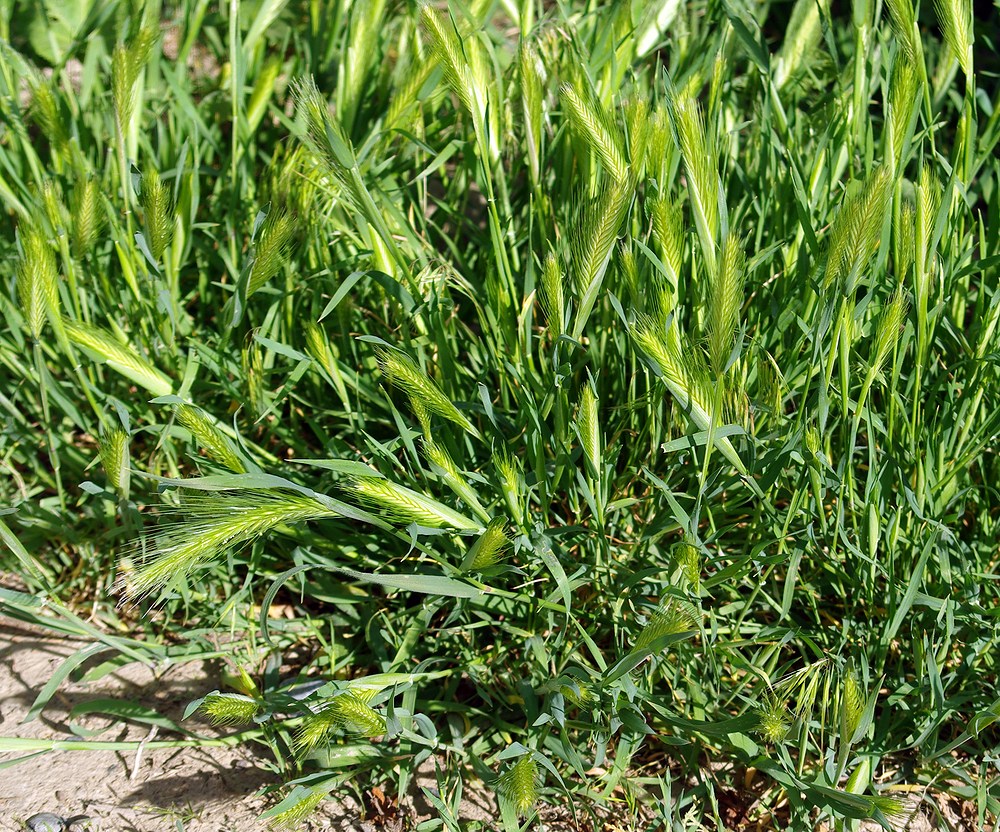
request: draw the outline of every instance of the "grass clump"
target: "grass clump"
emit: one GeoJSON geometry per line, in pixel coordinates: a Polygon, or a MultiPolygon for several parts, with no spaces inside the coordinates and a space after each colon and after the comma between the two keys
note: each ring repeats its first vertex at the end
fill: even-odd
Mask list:
{"type": "MultiPolygon", "coordinates": [[[[992,759],[997,708],[1000,356],[1000,90],[993,24],[970,2],[798,3],[261,3],[95,4],[73,37],[42,40],[16,25],[24,3],[0,4],[0,202],[11,221],[1,227],[0,355],[1,567],[18,572],[30,592],[0,595],[0,613],[102,641],[130,662],[216,657],[220,637],[242,674],[227,692],[199,692],[201,714],[266,749],[285,789],[265,819],[294,827],[329,796],[373,786],[404,796],[421,766],[437,766],[433,826],[464,829],[458,797],[465,784],[492,788],[501,811],[488,825],[512,831],[572,807],[583,826],[621,809],[635,829],[724,828],[731,794],[754,791],[747,822],[762,828],[856,828],[863,819],[897,823],[900,790],[924,794],[926,807],[954,799],[986,829],[1000,812],[992,759]]],[[[192,722],[188,744],[211,744],[192,722]]]]}

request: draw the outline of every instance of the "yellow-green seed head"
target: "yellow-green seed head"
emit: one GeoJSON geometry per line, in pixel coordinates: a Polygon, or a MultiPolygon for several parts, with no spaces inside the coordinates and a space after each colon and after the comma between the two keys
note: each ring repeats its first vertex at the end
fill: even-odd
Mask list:
{"type": "Polygon", "coordinates": [[[842,705],[843,711],[842,719],[843,741],[852,742],[855,733],[860,725],[865,710],[865,696],[856,674],[852,669],[845,673],[843,680],[842,705]]]}
{"type": "Polygon", "coordinates": [[[676,635],[695,629],[697,620],[694,610],[687,604],[673,597],[669,597],[650,615],[648,620],[636,639],[633,649],[638,650],[647,649],[660,639],[667,636],[676,635]]]}
{"type": "Polygon", "coordinates": [[[141,178],[139,199],[143,214],[143,223],[146,239],[154,259],[158,262],[162,256],[173,235],[173,220],[169,188],[162,181],[157,170],[151,167],[143,173],[141,178]]]}
{"type": "Polygon", "coordinates": [[[769,744],[776,744],[783,741],[791,725],[790,713],[785,702],[772,695],[768,694],[763,704],[756,710],[757,720],[756,733],[769,744]]]}
{"type": "Polygon", "coordinates": [[[81,177],[75,185],[71,197],[71,214],[72,226],[71,243],[73,256],[80,260],[91,250],[98,239],[106,223],[106,215],[100,193],[100,186],[98,180],[92,177],[81,177]]]}
{"type": "Polygon", "coordinates": [[[196,441],[205,451],[211,459],[236,473],[246,473],[247,469],[233,442],[202,409],[186,404],[177,406],[176,412],[178,421],[189,430],[196,441]]]}
{"type": "Polygon", "coordinates": [[[524,485],[519,460],[502,449],[494,453],[493,461],[497,476],[499,486],[514,522],[518,526],[523,525],[524,519],[524,485]]]}
{"type": "Polygon", "coordinates": [[[59,303],[55,255],[48,241],[35,228],[22,229],[18,230],[22,254],[18,261],[16,269],[16,287],[21,310],[32,338],[38,340],[48,315],[58,315],[59,303]]]}
{"type": "Polygon", "coordinates": [[[114,490],[120,494],[124,494],[128,491],[130,476],[129,447],[129,434],[123,427],[118,427],[103,433],[100,437],[98,444],[101,461],[109,483],[114,490]]]}
{"type": "Polygon", "coordinates": [[[270,818],[268,825],[273,829],[299,830],[301,826],[327,796],[327,792],[320,789],[312,790],[297,785],[287,799],[297,798],[288,808],[270,818]]]}
{"type": "Polygon", "coordinates": [[[498,783],[498,793],[501,799],[508,803],[518,815],[524,816],[534,805],[538,798],[538,765],[534,758],[531,754],[526,754],[510,765],[501,776],[498,783]]]}
{"type": "Polygon", "coordinates": [[[551,251],[546,257],[543,266],[540,285],[540,300],[545,317],[552,334],[556,337],[563,334],[564,328],[565,303],[564,294],[564,274],[556,257],[551,251]]]}
{"type": "Polygon", "coordinates": [[[295,230],[295,224],[292,216],[281,209],[271,209],[264,221],[254,247],[254,257],[247,285],[247,296],[252,295],[276,276],[283,267],[287,260],[295,230]]]}
{"type": "Polygon", "coordinates": [[[701,555],[697,547],[688,541],[678,544],[674,552],[675,564],[681,571],[694,593],[698,592],[700,587],[701,567],[701,555]]]}
{"type": "Polygon", "coordinates": [[[510,540],[507,533],[506,521],[501,518],[496,518],[488,525],[486,529],[469,550],[464,559],[462,565],[462,571],[482,571],[496,564],[505,556],[510,544],[510,540]]]}
{"type": "Polygon", "coordinates": [[[346,490],[363,505],[377,510],[391,522],[406,524],[412,523],[431,528],[450,528],[469,531],[481,528],[480,524],[428,496],[382,478],[374,477],[354,477],[345,486],[346,490]]]}
{"type": "Polygon", "coordinates": [[[578,429],[583,449],[584,455],[589,467],[590,476],[601,476],[602,446],[598,416],[598,401],[590,383],[585,383],[581,395],[578,416],[578,429]]]}
{"type": "Polygon", "coordinates": [[[296,735],[295,742],[296,751],[301,756],[329,740],[334,731],[339,731],[360,736],[373,737],[386,733],[386,723],[384,718],[368,704],[368,697],[352,691],[348,691],[334,697],[321,705],[305,717],[296,735]]]}
{"type": "Polygon", "coordinates": [[[393,349],[380,349],[377,355],[383,374],[390,383],[404,391],[413,402],[419,400],[426,410],[446,420],[458,425],[472,435],[478,437],[479,433],[469,420],[408,355],[393,349]]]}
{"type": "Polygon", "coordinates": [[[63,322],[70,340],[82,347],[100,361],[147,390],[155,396],[166,396],[172,392],[172,384],[167,377],[134,351],[130,346],[123,344],[111,333],[98,327],[81,322],[67,319],[63,322]]]}
{"type": "Polygon", "coordinates": [[[260,703],[248,696],[242,694],[214,692],[207,695],[198,709],[209,718],[213,725],[220,726],[238,725],[251,723],[256,715],[260,712],[260,703]]]}

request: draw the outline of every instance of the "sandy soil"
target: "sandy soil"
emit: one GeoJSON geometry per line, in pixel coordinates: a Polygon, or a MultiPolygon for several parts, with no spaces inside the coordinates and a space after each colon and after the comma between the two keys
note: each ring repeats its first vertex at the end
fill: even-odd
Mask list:
{"type": "MultiPolygon", "coordinates": [[[[22,821],[32,814],[45,811],[64,816],[87,815],[100,819],[101,830],[218,832],[264,828],[255,818],[269,803],[257,794],[263,786],[277,782],[273,775],[261,768],[247,748],[145,749],[137,761],[135,752],[91,751],[55,751],[33,757],[0,773],[0,830],[23,830],[22,821]]],[[[108,697],[134,700],[178,722],[189,701],[219,686],[214,668],[198,663],[176,665],[161,672],[134,663],[90,685],[66,682],[38,719],[23,725],[22,721],[41,688],[65,658],[86,644],[53,637],[22,624],[0,618],[0,736],[76,739],[66,721],[70,710],[81,702],[108,697]]],[[[108,727],[96,740],[141,740],[150,734],[146,726],[113,725],[100,717],[82,717],[79,724],[92,730],[108,727]]],[[[357,829],[358,812],[338,807],[338,816],[317,814],[317,828],[357,829]]],[[[158,739],[171,738],[170,732],[160,732],[158,739]]],[[[18,755],[3,754],[0,763],[18,755]]]]}

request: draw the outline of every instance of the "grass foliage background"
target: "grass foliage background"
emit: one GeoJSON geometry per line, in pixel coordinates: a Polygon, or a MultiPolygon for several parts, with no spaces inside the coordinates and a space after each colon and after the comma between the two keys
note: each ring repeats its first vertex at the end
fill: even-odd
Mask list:
{"type": "MultiPolygon", "coordinates": [[[[3,613],[103,642],[115,662],[202,659],[231,636],[232,689],[207,695],[199,709],[265,747],[289,787],[271,819],[294,826],[327,795],[376,781],[405,791],[418,764],[436,759],[441,789],[426,828],[473,828],[456,818],[462,782],[481,776],[500,796],[502,827],[514,830],[545,801],[585,814],[609,803],[638,828],[724,828],[726,799],[756,770],[755,818],[800,829],[829,817],[849,829],[866,816],[888,825],[932,792],[967,801],[979,824],[996,821],[997,622],[1000,249],[997,9],[959,1],[858,3],[831,12],[824,2],[428,3],[346,0],[17,2],[0,1],[0,306],[2,563],[30,588],[0,595],[3,613]]],[[[32,709],[36,717],[70,666],[32,709]]]]}

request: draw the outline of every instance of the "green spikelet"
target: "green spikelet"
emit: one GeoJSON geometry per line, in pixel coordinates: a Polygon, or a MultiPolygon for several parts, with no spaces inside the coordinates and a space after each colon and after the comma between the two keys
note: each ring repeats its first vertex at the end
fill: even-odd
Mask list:
{"type": "MultiPolygon", "coordinates": [[[[446,449],[430,439],[425,439],[423,445],[424,454],[430,463],[435,467],[447,486],[484,522],[489,523],[491,518],[489,514],[482,505],[475,492],[446,449]]],[[[420,400],[414,400],[414,405],[418,404],[420,400]]],[[[425,435],[429,434],[429,430],[425,429],[425,435]]],[[[415,407],[415,412],[423,406],[419,408],[415,407]]]]}
{"type": "Polygon", "coordinates": [[[343,123],[349,131],[354,127],[356,116],[362,102],[362,96],[367,78],[373,67],[377,66],[378,46],[386,5],[385,0],[371,0],[362,4],[351,4],[350,9],[350,20],[343,63],[338,74],[338,80],[341,91],[341,106],[343,123]]]}
{"type": "Polygon", "coordinates": [[[523,500],[524,500],[524,485],[520,462],[503,449],[494,452],[493,461],[497,475],[499,486],[509,510],[511,516],[518,527],[523,526],[525,515],[523,500]]]}
{"type": "Polygon", "coordinates": [[[304,331],[307,353],[325,370],[332,376],[331,370],[335,359],[332,347],[324,330],[316,323],[308,320],[304,325],[304,331]]]}
{"type": "Polygon", "coordinates": [[[295,742],[296,751],[300,756],[306,754],[321,744],[328,741],[333,732],[339,730],[359,736],[373,737],[383,735],[386,731],[385,719],[367,703],[369,696],[349,690],[320,705],[318,709],[312,712],[305,717],[296,735],[295,742]]]}
{"type": "Polygon", "coordinates": [[[906,297],[901,291],[897,291],[887,304],[877,325],[874,345],[871,371],[874,376],[882,372],[894,346],[898,343],[900,332],[905,321],[908,305],[906,297]]]}
{"type": "Polygon", "coordinates": [[[424,60],[410,68],[405,80],[396,90],[391,100],[385,117],[383,133],[385,137],[384,141],[390,141],[395,129],[405,129],[416,120],[416,113],[421,101],[420,94],[431,77],[436,65],[435,60],[424,60]]]}
{"type": "Polygon", "coordinates": [[[420,493],[382,478],[374,477],[355,477],[346,483],[345,490],[363,505],[378,510],[388,521],[400,524],[416,523],[429,528],[449,528],[466,531],[482,529],[480,524],[439,502],[420,493]]]}
{"type": "Polygon", "coordinates": [[[421,20],[429,39],[431,50],[444,70],[445,80],[464,108],[471,115],[478,142],[492,163],[499,161],[501,150],[499,140],[499,106],[491,100],[489,60],[477,36],[460,36],[453,21],[446,22],[430,3],[423,3],[420,10],[421,20]]]}
{"type": "Polygon", "coordinates": [[[236,473],[246,473],[247,469],[232,441],[204,411],[191,405],[183,404],[176,407],[177,420],[189,430],[197,442],[206,452],[210,458],[236,473]]]}
{"type": "Polygon", "coordinates": [[[387,380],[404,391],[412,400],[419,400],[427,410],[461,427],[473,436],[479,438],[480,434],[465,415],[444,395],[438,387],[417,365],[409,356],[397,350],[383,349],[378,350],[377,355],[381,369],[387,380]]]}
{"type": "Polygon", "coordinates": [[[842,739],[845,743],[852,743],[862,719],[865,707],[865,697],[864,692],[859,682],[855,671],[852,669],[845,672],[843,679],[842,700],[841,704],[842,712],[841,717],[842,739]]]}
{"type": "Polygon", "coordinates": [[[890,15],[890,23],[897,40],[903,48],[907,59],[911,64],[918,65],[923,59],[916,19],[916,15],[912,0],[887,0],[886,4],[890,15]]]}
{"type": "Polygon", "coordinates": [[[67,119],[65,118],[52,82],[43,79],[39,76],[29,77],[29,88],[31,92],[31,104],[30,115],[55,151],[61,153],[65,150],[69,142],[69,133],[67,129],[67,119]]]}
{"type": "Polygon", "coordinates": [[[171,201],[168,187],[161,180],[158,171],[151,167],[141,175],[139,199],[143,215],[143,223],[146,239],[155,261],[159,262],[173,235],[173,225],[171,201]]]}
{"type": "Polygon", "coordinates": [[[695,629],[696,623],[696,615],[689,605],[671,597],[662,602],[652,614],[634,642],[633,650],[640,650],[647,649],[658,640],[667,636],[680,634],[695,629]]]}
{"type": "Polygon", "coordinates": [[[764,355],[756,362],[757,372],[757,395],[775,417],[781,417],[784,413],[784,400],[786,384],[774,360],[766,351],[762,351],[764,355]]]}
{"type": "Polygon", "coordinates": [[[551,251],[546,257],[543,266],[540,284],[540,301],[549,329],[554,337],[558,337],[563,334],[565,323],[564,275],[558,260],[551,251]]]}
{"type": "Polygon", "coordinates": [[[532,755],[529,753],[522,756],[509,766],[499,779],[497,788],[498,794],[502,800],[508,803],[518,815],[523,816],[531,810],[537,801],[538,797],[538,764],[532,755]]]}
{"type": "Polygon", "coordinates": [[[718,270],[711,278],[709,287],[708,332],[708,347],[711,370],[717,378],[721,378],[726,369],[727,362],[732,351],[743,298],[744,272],[744,256],[742,246],[730,234],[723,243],[718,270]]]}
{"type": "Polygon", "coordinates": [[[578,414],[577,425],[584,454],[590,472],[590,476],[599,477],[601,473],[602,451],[602,444],[598,419],[598,401],[591,383],[585,383],[581,395],[578,414]]]}
{"type": "Polygon", "coordinates": [[[628,154],[631,161],[630,166],[631,175],[637,181],[642,177],[647,145],[652,133],[652,122],[648,103],[644,97],[632,97],[625,103],[625,118],[627,130],[627,138],[628,154]]]}
{"type": "Polygon", "coordinates": [[[672,204],[665,198],[654,197],[648,200],[646,205],[652,227],[652,232],[661,260],[667,271],[667,277],[676,298],[678,290],[679,278],[682,265],[683,228],[683,212],[680,204],[672,204]]]}
{"type": "Polygon", "coordinates": [[[698,593],[700,587],[701,567],[701,554],[696,546],[686,541],[679,544],[674,551],[674,559],[675,567],[680,569],[694,593],[698,593]]]}
{"type": "Polygon", "coordinates": [[[319,91],[313,79],[307,78],[296,83],[293,87],[297,112],[302,114],[305,122],[307,144],[328,173],[336,180],[340,187],[338,194],[354,208],[362,212],[371,223],[376,218],[370,214],[373,207],[361,181],[357,175],[357,159],[352,145],[341,124],[331,119],[327,101],[319,91]]]}
{"type": "Polygon", "coordinates": [[[688,175],[688,192],[704,255],[711,271],[715,271],[715,246],[719,225],[719,194],[720,184],[714,140],[707,134],[700,106],[690,94],[685,93],[674,98],[672,102],[672,114],[679,145],[688,175]]]}
{"type": "Polygon", "coordinates": [[[578,310],[572,333],[574,339],[578,341],[599,297],[608,265],[615,248],[616,239],[629,210],[634,193],[634,187],[630,179],[623,179],[605,187],[583,212],[573,252],[573,270],[577,293],[580,298],[578,310]]]}
{"type": "Polygon", "coordinates": [[[198,710],[207,716],[214,726],[231,726],[251,723],[260,711],[262,705],[250,697],[242,694],[214,692],[205,696],[198,710]]]}
{"type": "Polygon", "coordinates": [[[98,327],[72,320],[65,319],[66,333],[72,341],[82,347],[100,361],[147,390],[155,396],[166,396],[172,392],[172,384],[167,377],[134,352],[129,346],[121,344],[112,334],[98,327]]]}
{"type": "Polygon", "coordinates": [[[71,196],[71,215],[72,225],[71,243],[73,256],[80,260],[91,250],[101,234],[106,224],[106,215],[100,192],[100,185],[94,177],[86,176],[77,180],[71,196]]]}
{"type": "Polygon", "coordinates": [[[791,715],[785,702],[769,692],[765,697],[764,701],[756,710],[757,724],[755,729],[759,736],[766,742],[773,745],[782,742],[787,734],[791,724],[791,715]]]}
{"type": "Polygon", "coordinates": [[[41,192],[41,198],[43,209],[51,231],[56,237],[64,234],[68,218],[66,211],[62,190],[58,182],[52,179],[47,179],[42,183],[41,192]]]}
{"type": "Polygon", "coordinates": [[[624,138],[614,120],[594,97],[587,92],[565,83],[560,90],[560,97],[567,116],[575,131],[584,139],[591,149],[601,160],[602,164],[615,181],[620,183],[629,179],[629,168],[624,152],[624,138]]]}
{"type": "Polygon", "coordinates": [[[541,144],[543,133],[543,98],[546,73],[537,51],[529,41],[522,40],[518,52],[518,70],[520,82],[522,109],[524,119],[527,154],[532,181],[538,183],[540,175],[541,144]]]}
{"type": "Polygon", "coordinates": [[[152,52],[157,36],[157,31],[149,26],[140,30],[136,36],[127,45],[120,43],[115,47],[112,57],[112,92],[120,132],[124,135],[128,132],[128,128],[133,116],[137,98],[136,91],[136,83],[152,52]]]}
{"type": "Polygon", "coordinates": [[[432,429],[431,414],[421,399],[415,398],[410,398],[410,403],[412,411],[420,426],[425,439],[429,439],[432,435],[432,429]]]}
{"type": "MultiPolygon", "coordinates": [[[[704,373],[695,361],[682,353],[676,323],[665,332],[651,317],[641,315],[633,329],[633,338],[641,351],[647,355],[669,391],[694,424],[701,430],[708,430],[711,424],[712,399],[704,373]]],[[[747,474],[747,469],[727,437],[717,437],[716,446],[741,474],[747,474]]]]}
{"type": "Polygon", "coordinates": [[[822,447],[818,430],[813,426],[806,428],[805,437],[805,442],[808,452],[814,457],[819,457],[822,447]]]}
{"type": "Polygon", "coordinates": [[[632,304],[642,306],[645,302],[645,285],[641,286],[638,266],[631,240],[623,240],[618,247],[618,261],[621,278],[627,290],[627,294],[632,304]]]}
{"type": "Polygon", "coordinates": [[[499,562],[505,555],[510,545],[510,540],[507,533],[506,522],[503,518],[494,518],[483,533],[468,551],[463,560],[461,567],[463,572],[476,571],[482,571],[489,568],[499,562]]]}
{"type": "Polygon", "coordinates": [[[899,798],[885,795],[876,795],[868,798],[871,802],[872,806],[883,814],[889,819],[898,821],[903,819],[907,813],[905,802],[899,798]]]}
{"type": "Polygon", "coordinates": [[[259,237],[255,243],[254,257],[247,285],[247,297],[253,294],[276,276],[287,260],[295,228],[293,218],[282,209],[272,209],[268,214],[261,228],[259,237]]]}
{"type": "Polygon", "coordinates": [[[889,130],[884,134],[891,145],[887,150],[886,157],[894,163],[899,170],[903,164],[903,145],[910,126],[917,98],[918,88],[918,76],[913,64],[903,51],[897,58],[893,65],[889,89],[887,112],[889,130]]]}
{"type": "Polygon", "coordinates": [[[584,213],[581,227],[574,250],[574,276],[578,294],[584,296],[592,286],[600,282],[612,253],[617,235],[634,193],[630,183],[625,179],[612,186],[606,187],[584,213]]]}
{"type": "Polygon", "coordinates": [[[671,167],[676,151],[676,147],[673,141],[669,114],[666,108],[662,106],[656,106],[650,115],[646,144],[646,156],[645,165],[646,175],[656,180],[662,193],[667,183],[667,175],[671,167]]]}
{"type": "Polygon", "coordinates": [[[916,253],[916,212],[913,204],[905,202],[900,209],[899,221],[896,227],[897,251],[897,261],[895,265],[895,272],[897,281],[903,281],[910,269],[914,265],[916,253]]]}
{"type": "Polygon", "coordinates": [[[823,289],[828,289],[839,277],[844,279],[844,294],[850,295],[861,272],[866,266],[878,247],[892,191],[892,173],[890,165],[884,165],[875,171],[853,195],[846,198],[834,222],[830,239],[830,246],[823,284],[823,289]]]}
{"type": "Polygon", "coordinates": [[[37,229],[22,227],[19,231],[21,254],[16,267],[16,287],[21,310],[33,340],[38,341],[48,315],[58,316],[59,302],[55,256],[50,245],[37,229]]]}
{"type": "Polygon", "coordinates": [[[296,786],[288,796],[276,807],[278,811],[268,818],[268,826],[272,829],[298,830],[301,826],[327,796],[328,792],[322,789],[312,789],[302,786],[296,786]]]}
{"type": "Polygon", "coordinates": [[[942,190],[941,183],[929,166],[922,166],[917,191],[915,233],[915,255],[920,283],[916,288],[917,297],[928,297],[934,252],[932,248],[933,242],[932,238],[934,222],[939,208],[942,190]]]}
{"type": "Polygon", "coordinates": [[[821,35],[820,10],[826,10],[829,5],[829,0],[797,0],[789,20],[781,47],[773,63],[775,87],[780,90],[789,80],[795,77],[804,63],[808,61],[808,56],[819,42],[821,35]]]}
{"type": "Polygon", "coordinates": [[[590,707],[595,703],[596,699],[595,695],[591,687],[577,679],[564,677],[562,681],[558,685],[558,689],[565,699],[578,709],[585,709],[590,707]]]}
{"type": "Polygon", "coordinates": [[[264,65],[257,77],[250,95],[246,110],[247,123],[251,134],[255,133],[260,123],[267,111],[275,89],[275,83],[282,69],[282,62],[278,56],[272,56],[264,65]]]}
{"type": "Polygon", "coordinates": [[[963,73],[967,77],[971,76],[973,56],[972,48],[973,40],[973,10],[971,0],[934,0],[933,4],[945,41],[954,57],[958,61],[963,73]]]}
{"type": "Polygon", "coordinates": [[[185,504],[185,521],[162,525],[148,542],[144,551],[135,550],[141,561],[138,571],[124,575],[118,586],[126,601],[133,601],[148,595],[175,579],[186,579],[193,571],[218,558],[226,551],[246,544],[278,526],[337,516],[338,512],[312,496],[277,490],[248,490],[225,496],[214,494],[191,496],[185,504]]]}
{"type": "Polygon", "coordinates": [[[102,433],[98,441],[99,455],[109,483],[116,493],[122,496],[128,494],[130,478],[129,445],[129,433],[122,427],[117,427],[102,433]]]}

